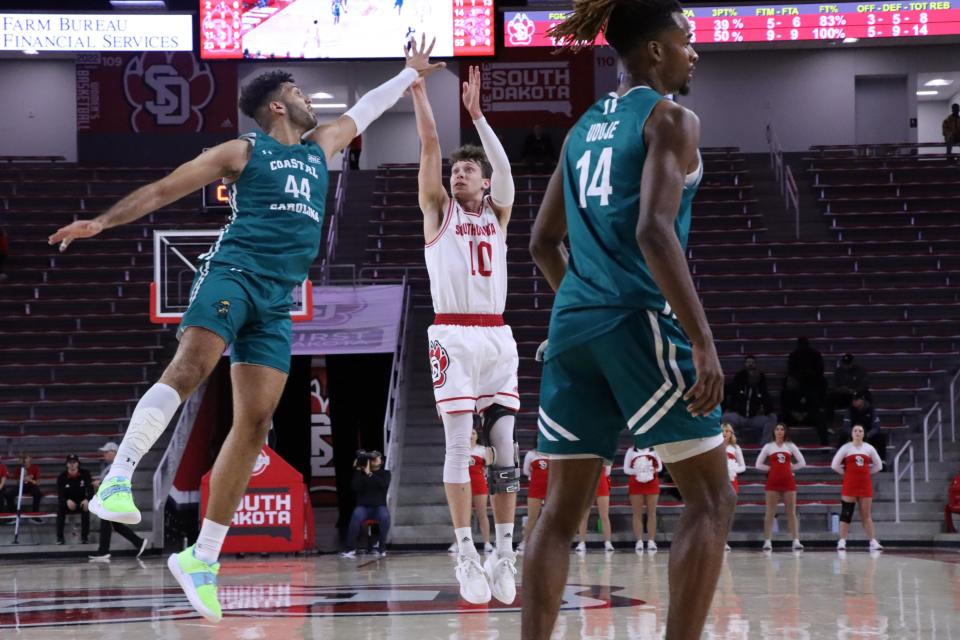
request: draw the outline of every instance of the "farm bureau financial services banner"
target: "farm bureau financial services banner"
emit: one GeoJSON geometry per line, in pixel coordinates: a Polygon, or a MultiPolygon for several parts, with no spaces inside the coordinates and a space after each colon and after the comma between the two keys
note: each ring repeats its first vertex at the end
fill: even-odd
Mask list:
{"type": "Polygon", "coordinates": [[[294,323],[292,341],[292,355],[390,353],[395,350],[403,307],[403,285],[373,285],[356,287],[342,286],[314,286],[314,317],[311,321],[294,323]]]}
{"type": "MultiPolygon", "coordinates": [[[[594,59],[591,50],[574,53],[565,50],[555,54],[551,48],[524,49],[512,48],[502,50],[496,61],[481,63],[481,107],[491,127],[522,128],[527,129],[536,124],[552,127],[570,128],[595,99],[591,91],[573,91],[575,78],[578,87],[593,86],[594,59]]],[[[472,122],[466,111],[461,107],[461,128],[472,128],[472,122]]],[[[463,63],[460,67],[461,81],[467,81],[469,65],[463,63]]]]}
{"type": "Polygon", "coordinates": [[[132,52],[155,51],[193,51],[192,15],[164,14],[32,14],[0,13],[0,51],[121,51],[132,52]]]}

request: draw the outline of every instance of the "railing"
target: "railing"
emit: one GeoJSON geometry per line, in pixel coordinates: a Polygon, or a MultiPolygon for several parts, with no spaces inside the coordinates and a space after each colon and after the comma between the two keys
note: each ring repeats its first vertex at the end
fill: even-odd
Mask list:
{"type": "MultiPolygon", "coordinates": [[[[323,263],[325,267],[334,261],[338,234],[338,224],[343,211],[350,169],[349,158],[349,149],[344,149],[341,170],[337,179],[334,208],[331,213],[327,237],[326,255],[323,263]]],[[[329,268],[323,268],[323,284],[328,284],[329,280],[328,274],[329,268]]]]}
{"type": "Polygon", "coordinates": [[[404,299],[403,310],[399,327],[391,370],[391,375],[383,428],[384,452],[386,456],[386,467],[394,474],[387,497],[388,507],[395,514],[398,494],[396,489],[399,485],[398,471],[401,467],[402,434],[398,436],[397,425],[402,425],[405,421],[405,407],[402,391],[406,366],[406,355],[405,344],[411,297],[405,276],[403,282],[404,299]]]}
{"type": "Polygon", "coordinates": [[[782,148],[771,124],[766,124],[766,136],[769,148],[771,167],[774,171],[781,194],[784,198],[784,206],[787,211],[793,210],[795,222],[795,238],[799,239],[800,235],[799,216],[799,191],[792,171],[784,159],[782,148]]]}
{"type": "Polygon", "coordinates": [[[958,371],[949,383],[950,411],[951,442],[956,444],[956,411],[958,391],[958,381],[960,381],[960,371],[958,371]]]}
{"type": "Polygon", "coordinates": [[[910,503],[915,503],[914,462],[913,442],[907,441],[896,454],[893,461],[894,487],[895,509],[895,522],[900,523],[900,479],[909,472],[910,499],[910,503]],[[908,462],[901,470],[900,461],[901,457],[904,453],[908,453],[908,462]]]}
{"type": "Polygon", "coordinates": [[[923,444],[924,466],[924,481],[929,483],[929,462],[930,458],[929,453],[929,442],[932,437],[938,436],[939,456],[939,462],[943,463],[943,449],[942,410],[938,401],[928,410],[923,419],[923,444]],[[937,415],[936,423],[932,428],[930,425],[930,419],[935,411],[937,415]]]}

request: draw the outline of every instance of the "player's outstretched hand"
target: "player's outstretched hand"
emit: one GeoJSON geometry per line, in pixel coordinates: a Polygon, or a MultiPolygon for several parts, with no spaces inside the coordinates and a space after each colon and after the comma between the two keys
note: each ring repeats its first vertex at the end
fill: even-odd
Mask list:
{"type": "Polygon", "coordinates": [[[696,372],[696,379],[695,383],[684,396],[684,400],[688,402],[688,410],[691,415],[698,416],[707,416],[723,401],[724,385],[724,377],[715,346],[711,339],[703,346],[693,345],[693,361],[696,372]]]}
{"type": "Polygon", "coordinates": [[[473,120],[477,120],[483,116],[480,106],[480,72],[478,66],[469,66],[469,80],[462,83],[462,98],[463,104],[473,120]]]}
{"type": "Polygon", "coordinates": [[[406,66],[419,72],[420,77],[426,76],[446,66],[445,62],[429,63],[429,57],[434,47],[436,39],[434,37],[428,47],[425,40],[425,35],[421,34],[421,39],[418,47],[415,38],[411,39],[405,48],[406,62],[406,66]]]}
{"type": "Polygon", "coordinates": [[[59,251],[64,252],[67,248],[75,239],[92,237],[98,235],[103,229],[103,225],[95,220],[77,220],[70,224],[59,229],[48,238],[48,244],[53,245],[59,243],[59,251]]]}

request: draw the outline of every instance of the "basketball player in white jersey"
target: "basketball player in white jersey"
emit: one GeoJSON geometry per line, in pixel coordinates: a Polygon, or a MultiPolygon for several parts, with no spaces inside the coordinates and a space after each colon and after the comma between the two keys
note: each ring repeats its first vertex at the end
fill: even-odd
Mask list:
{"type": "Polygon", "coordinates": [[[428,331],[429,349],[436,402],[444,427],[447,444],[442,478],[459,548],[456,573],[462,598],[472,603],[487,603],[492,597],[509,605],[516,598],[515,555],[512,544],[517,492],[519,488],[519,459],[513,435],[515,414],[519,407],[517,384],[518,355],[511,329],[502,322],[507,290],[506,234],[515,192],[508,157],[479,108],[480,71],[473,67],[462,91],[462,100],[476,127],[484,148],[466,145],[453,152],[449,194],[443,184],[441,150],[433,116],[423,83],[415,83],[412,90],[421,149],[419,176],[419,204],[424,216],[425,255],[436,319],[428,331]],[[471,535],[471,490],[469,467],[474,410],[482,414],[481,444],[487,448],[488,483],[492,497],[496,535],[496,549],[482,566],[471,535]]]}

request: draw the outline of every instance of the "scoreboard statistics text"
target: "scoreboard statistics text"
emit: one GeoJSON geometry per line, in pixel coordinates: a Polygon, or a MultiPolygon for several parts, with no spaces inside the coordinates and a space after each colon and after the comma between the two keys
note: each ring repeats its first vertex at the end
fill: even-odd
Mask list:
{"type": "MultiPolygon", "coordinates": [[[[913,38],[960,34],[960,3],[955,9],[951,1],[925,2],[912,2],[764,5],[692,7],[683,10],[693,29],[694,43],[782,42],[828,40],[892,38],[913,38]]],[[[568,13],[563,11],[504,12],[504,38],[506,46],[556,46],[554,40],[547,35],[548,29],[563,20],[568,13]]],[[[607,44],[601,35],[595,44],[607,44]]]]}

